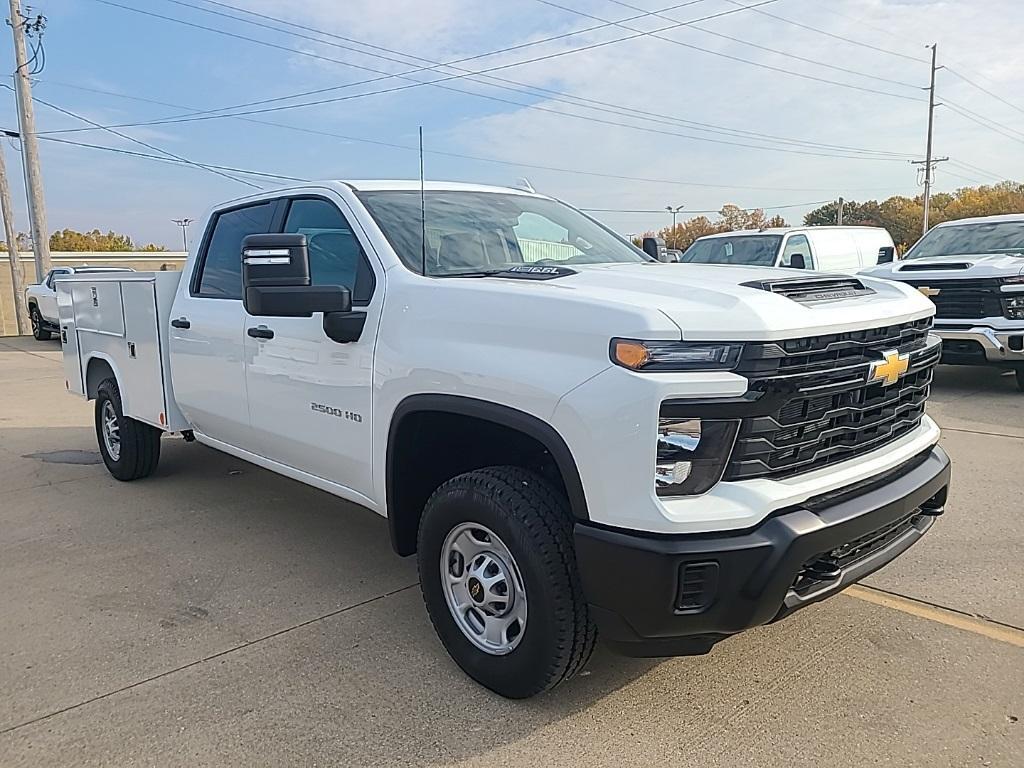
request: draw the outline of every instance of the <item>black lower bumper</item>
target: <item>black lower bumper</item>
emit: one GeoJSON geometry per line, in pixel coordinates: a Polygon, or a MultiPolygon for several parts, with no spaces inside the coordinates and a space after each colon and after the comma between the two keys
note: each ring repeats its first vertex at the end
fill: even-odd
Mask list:
{"type": "Polygon", "coordinates": [[[858,485],[812,499],[796,507],[780,511],[751,530],[737,533],[673,536],[636,534],[579,523],[575,527],[576,554],[584,591],[604,641],[624,654],[638,656],[669,656],[705,653],[718,641],[748,628],[775,621],[806,605],[829,596],[887,564],[915,543],[943,511],[950,477],[949,457],[937,446],[891,472],[858,485]]]}

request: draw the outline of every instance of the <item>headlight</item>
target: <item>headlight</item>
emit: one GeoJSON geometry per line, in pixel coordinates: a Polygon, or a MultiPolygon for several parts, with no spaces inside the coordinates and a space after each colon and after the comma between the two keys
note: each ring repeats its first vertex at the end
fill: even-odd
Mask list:
{"type": "Polygon", "coordinates": [[[634,371],[687,371],[728,370],[734,368],[742,350],[742,345],[728,342],[695,342],[653,341],[612,338],[610,348],[610,357],[613,362],[634,371]]]}
{"type": "Polygon", "coordinates": [[[656,493],[660,496],[692,495],[704,493],[716,484],[722,477],[735,439],[739,424],[738,420],[709,420],[660,417],[658,427],[655,478],[656,493]]]}
{"type": "Polygon", "coordinates": [[[1019,295],[1003,298],[1004,315],[1010,319],[1024,319],[1024,295],[1019,295]]]}
{"type": "Polygon", "coordinates": [[[1014,276],[1000,278],[1000,282],[1004,284],[1020,284],[1024,283],[1024,274],[1014,276]]]}

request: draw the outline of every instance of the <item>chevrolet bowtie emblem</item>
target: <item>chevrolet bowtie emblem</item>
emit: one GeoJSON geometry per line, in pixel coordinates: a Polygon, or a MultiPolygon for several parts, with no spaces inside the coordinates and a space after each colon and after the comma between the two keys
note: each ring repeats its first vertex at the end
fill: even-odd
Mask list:
{"type": "Polygon", "coordinates": [[[872,361],[868,377],[868,383],[882,382],[884,386],[890,386],[896,383],[903,374],[908,370],[910,363],[910,354],[902,354],[895,350],[888,350],[883,353],[884,360],[872,361]]]}
{"type": "Polygon", "coordinates": [[[933,288],[926,286],[920,286],[917,290],[925,296],[930,297],[940,294],[941,289],[937,288],[933,288]]]}

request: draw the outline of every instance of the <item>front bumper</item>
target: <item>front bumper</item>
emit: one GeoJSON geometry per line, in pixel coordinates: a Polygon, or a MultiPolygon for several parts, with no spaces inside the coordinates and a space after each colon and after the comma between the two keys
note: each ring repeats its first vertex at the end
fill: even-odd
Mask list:
{"type": "Polygon", "coordinates": [[[669,656],[705,653],[718,641],[745,629],[775,621],[806,605],[824,599],[889,563],[921,538],[943,511],[950,477],[949,457],[936,446],[892,471],[858,485],[824,495],[774,515],[749,531],[735,534],[645,535],[579,523],[575,527],[576,556],[585,594],[604,641],[624,654],[636,656],[669,656]]]}
{"type": "Polygon", "coordinates": [[[999,329],[988,326],[947,326],[937,324],[932,332],[944,339],[944,346],[942,362],[952,364],[1003,364],[1024,363],[1024,327],[1013,329],[999,329]],[[971,342],[970,346],[960,345],[956,342],[971,342]]]}

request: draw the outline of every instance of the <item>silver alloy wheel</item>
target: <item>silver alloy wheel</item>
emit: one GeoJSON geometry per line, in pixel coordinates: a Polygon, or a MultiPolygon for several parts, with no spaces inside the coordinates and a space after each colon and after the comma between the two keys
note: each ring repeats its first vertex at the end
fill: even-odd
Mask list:
{"type": "Polygon", "coordinates": [[[34,335],[38,335],[41,328],[40,316],[37,309],[34,306],[30,315],[30,321],[32,330],[34,335]]]}
{"type": "Polygon", "coordinates": [[[522,578],[511,552],[499,537],[486,527],[476,523],[463,523],[450,530],[441,549],[440,574],[445,598],[453,617],[465,636],[478,648],[492,655],[506,655],[516,648],[524,635],[527,616],[527,598],[522,578]]]}
{"type": "Polygon", "coordinates": [[[113,461],[118,461],[120,456],[121,442],[117,417],[116,413],[110,400],[105,400],[102,408],[101,415],[102,422],[101,429],[105,446],[108,454],[113,461]]]}

